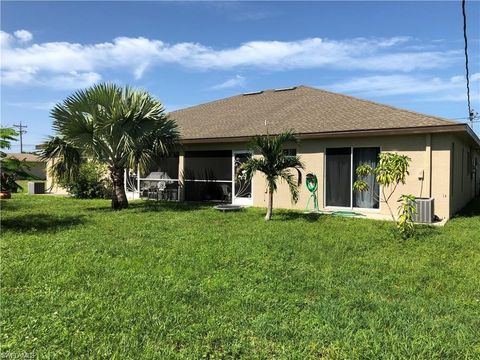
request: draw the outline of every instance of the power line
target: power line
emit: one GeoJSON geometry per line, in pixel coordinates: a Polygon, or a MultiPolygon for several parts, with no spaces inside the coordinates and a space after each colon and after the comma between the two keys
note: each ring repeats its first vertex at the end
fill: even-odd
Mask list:
{"type": "Polygon", "coordinates": [[[20,124],[13,124],[13,126],[19,129],[20,145],[20,153],[23,153],[23,134],[27,133],[27,131],[22,129],[27,128],[27,125],[22,125],[22,123],[20,120],[20,124]]]}
{"type": "MultiPolygon", "coordinates": [[[[468,49],[467,30],[467,26],[466,9],[465,4],[466,6],[466,0],[462,0],[462,4],[463,26],[464,47],[465,59],[466,79],[467,95],[468,115],[470,122],[473,123],[474,113],[472,109],[471,110],[470,95],[469,70],[468,55],[468,49]]],[[[472,123],[472,128],[473,128],[473,124],[472,123]]]]}

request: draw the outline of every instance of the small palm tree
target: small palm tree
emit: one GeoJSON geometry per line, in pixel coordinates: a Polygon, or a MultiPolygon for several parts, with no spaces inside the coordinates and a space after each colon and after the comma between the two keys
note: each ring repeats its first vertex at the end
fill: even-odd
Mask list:
{"type": "Polygon", "coordinates": [[[147,92],[129,87],[120,87],[114,84],[98,84],[87,89],[78,91],[53,108],[51,115],[56,136],[49,139],[45,145],[42,155],[47,160],[51,160],[50,174],[54,179],[67,181],[77,175],[81,164],[85,159],[107,165],[113,185],[112,209],[122,209],[128,207],[124,186],[124,172],[126,168],[135,168],[139,166],[141,170],[146,169],[152,160],[159,155],[165,155],[178,137],[177,124],[168,118],[161,103],[147,92]]]}
{"type": "Polygon", "coordinates": [[[273,195],[277,188],[277,183],[279,179],[285,181],[289,187],[293,202],[297,202],[299,197],[299,186],[301,182],[301,174],[300,169],[304,169],[304,165],[301,161],[299,156],[295,156],[287,155],[284,150],[284,145],[289,142],[299,143],[293,132],[286,132],[276,136],[266,135],[252,137],[251,146],[254,150],[262,155],[262,157],[253,157],[243,163],[239,170],[243,172],[247,179],[251,180],[256,172],[259,171],[265,175],[266,179],[268,194],[268,209],[264,220],[270,220],[272,216],[273,206],[273,195]],[[290,170],[289,169],[297,169],[297,180],[290,170]]]}

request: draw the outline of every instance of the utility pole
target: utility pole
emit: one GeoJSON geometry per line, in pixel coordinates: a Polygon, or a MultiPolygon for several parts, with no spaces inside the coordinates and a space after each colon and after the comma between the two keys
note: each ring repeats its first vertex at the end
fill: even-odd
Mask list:
{"type": "Polygon", "coordinates": [[[22,123],[20,120],[20,124],[15,124],[13,125],[14,127],[19,129],[20,143],[20,153],[23,153],[23,133],[24,135],[27,131],[23,129],[28,127],[26,126],[28,125],[22,125],[22,123]]]}

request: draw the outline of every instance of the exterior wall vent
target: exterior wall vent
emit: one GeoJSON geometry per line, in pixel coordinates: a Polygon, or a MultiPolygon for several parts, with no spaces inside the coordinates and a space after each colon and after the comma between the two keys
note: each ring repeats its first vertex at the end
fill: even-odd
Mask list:
{"type": "Polygon", "coordinates": [[[243,93],[243,96],[255,95],[263,93],[263,91],[254,91],[256,92],[251,92],[243,93]]]}
{"type": "Polygon", "coordinates": [[[289,87],[281,88],[274,89],[275,92],[287,91],[296,89],[298,87],[294,86],[293,87],[289,87]]]}
{"type": "Polygon", "coordinates": [[[434,198],[416,198],[415,204],[417,213],[414,216],[414,221],[418,223],[427,223],[429,224],[433,222],[434,218],[434,198]]]}

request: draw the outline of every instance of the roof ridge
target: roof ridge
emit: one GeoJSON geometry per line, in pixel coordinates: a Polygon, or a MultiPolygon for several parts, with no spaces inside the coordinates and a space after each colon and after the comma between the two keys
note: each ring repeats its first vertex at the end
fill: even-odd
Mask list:
{"type": "MultiPolygon", "coordinates": [[[[211,100],[206,102],[189,106],[169,112],[169,114],[171,114],[175,112],[190,109],[194,107],[206,105],[224,101],[234,98],[244,96],[245,94],[252,95],[261,95],[265,93],[266,92],[279,92],[278,90],[279,88],[268,88],[270,89],[258,90],[250,92],[233,95],[223,98],[211,100]]],[[[295,90],[299,88],[300,87],[307,87],[309,86],[300,85],[296,86],[292,86],[279,89],[285,89],[285,91],[290,91],[289,87],[293,89],[290,90],[295,90]]],[[[315,90],[319,90],[321,89],[317,89],[315,90]]]]}
{"type": "Polygon", "coordinates": [[[419,115],[431,118],[436,120],[440,120],[450,124],[464,124],[458,121],[447,119],[441,117],[423,113],[407,109],[405,109],[386,104],[353,96],[335,92],[306,85],[300,85],[296,88],[304,88],[308,89],[315,90],[343,97],[352,99],[363,102],[377,105],[389,108],[395,110],[413,114],[415,115],[419,115]]]}

